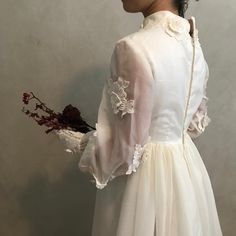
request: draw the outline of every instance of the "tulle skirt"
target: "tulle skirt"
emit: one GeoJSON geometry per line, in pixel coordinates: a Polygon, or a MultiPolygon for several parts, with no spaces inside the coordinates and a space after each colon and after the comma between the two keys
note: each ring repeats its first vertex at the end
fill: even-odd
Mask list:
{"type": "Polygon", "coordinates": [[[148,145],[148,155],[145,156],[145,160],[139,167],[135,173],[128,175],[120,176],[114,179],[103,189],[97,189],[92,232],[92,236],[222,236],[221,228],[218,216],[212,187],[209,176],[198,150],[188,134],[185,137],[185,155],[183,155],[183,148],[182,141],[176,142],[150,142],[148,145]]]}

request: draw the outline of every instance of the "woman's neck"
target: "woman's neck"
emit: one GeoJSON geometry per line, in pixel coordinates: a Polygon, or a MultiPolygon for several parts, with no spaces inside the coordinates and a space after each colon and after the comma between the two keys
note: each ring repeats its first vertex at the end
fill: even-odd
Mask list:
{"type": "Polygon", "coordinates": [[[153,1],[152,4],[149,5],[149,7],[142,11],[143,16],[145,17],[149,15],[158,11],[165,10],[167,10],[173,12],[175,14],[179,15],[178,12],[178,10],[173,5],[172,1],[153,1]]]}

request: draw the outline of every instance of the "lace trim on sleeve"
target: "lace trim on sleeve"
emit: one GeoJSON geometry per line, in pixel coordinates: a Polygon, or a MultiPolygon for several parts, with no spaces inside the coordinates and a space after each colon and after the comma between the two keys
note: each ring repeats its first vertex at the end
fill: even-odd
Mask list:
{"type": "Polygon", "coordinates": [[[133,173],[131,172],[136,172],[136,171],[140,164],[140,159],[144,150],[144,146],[143,148],[140,144],[136,144],[135,147],[134,155],[133,156],[132,163],[130,164],[126,173],[127,175],[133,173]]]}
{"type": "Polygon", "coordinates": [[[208,101],[208,97],[204,96],[204,99],[201,104],[199,108],[195,114],[194,115],[187,130],[189,134],[192,138],[196,138],[197,137],[202,133],[203,133],[205,129],[211,121],[211,120],[207,113],[207,107],[206,102],[208,101]]]}
{"type": "Polygon", "coordinates": [[[148,145],[150,140],[151,140],[151,136],[149,136],[147,142],[143,146],[140,144],[136,144],[135,147],[132,162],[129,166],[127,172],[126,170],[126,175],[128,175],[132,173],[132,172],[136,172],[137,168],[139,167],[140,163],[144,162],[147,158],[149,153],[145,151],[147,151],[148,150],[147,145],[148,145]]]}
{"type": "Polygon", "coordinates": [[[80,142],[82,138],[84,135],[85,134],[77,131],[74,131],[66,129],[62,129],[54,132],[58,135],[58,136],[61,141],[63,142],[66,147],[64,150],[67,152],[71,153],[75,153],[79,152],[80,148],[80,142]]]}
{"type": "MultiPolygon", "coordinates": [[[[127,172],[126,170],[126,175],[129,175],[136,171],[142,161],[141,158],[143,154],[145,149],[145,145],[143,146],[139,145],[141,144],[136,144],[135,147],[134,153],[133,157],[132,162],[129,166],[127,172]]],[[[90,173],[92,173],[93,177],[94,178],[90,180],[90,182],[96,184],[96,188],[101,189],[102,189],[107,186],[108,182],[112,180],[117,177],[115,175],[111,175],[109,179],[104,183],[100,183],[99,181],[93,173],[92,169],[91,171],[90,169],[90,173]]]]}

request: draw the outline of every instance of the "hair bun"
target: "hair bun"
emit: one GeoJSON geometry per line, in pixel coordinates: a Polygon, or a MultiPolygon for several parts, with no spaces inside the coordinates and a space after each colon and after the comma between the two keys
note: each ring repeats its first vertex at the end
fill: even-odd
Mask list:
{"type": "MultiPolygon", "coordinates": [[[[174,4],[176,8],[177,7],[179,15],[182,17],[184,17],[184,15],[186,11],[188,8],[189,0],[174,0],[174,4]]],[[[200,0],[196,0],[194,1],[198,1],[200,0]]]]}

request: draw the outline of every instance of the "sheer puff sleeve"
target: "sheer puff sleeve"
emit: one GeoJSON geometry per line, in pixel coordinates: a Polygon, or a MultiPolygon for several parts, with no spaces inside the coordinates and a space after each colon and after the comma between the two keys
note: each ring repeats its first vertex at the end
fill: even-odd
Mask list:
{"type": "Polygon", "coordinates": [[[191,138],[195,139],[196,138],[200,136],[204,131],[211,121],[211,120],[207,113],[207,103],[209,99],[207,96],[207,91],[206,93],[207,88],[207,84],[209,77],[209,70],[207,62],[205,60],[206,72],[203,91],[203,97],[199,106],[197,110],[194,114],[191,121],[187,131],[191,138]]]}
{"type": "Polygon", "coordinates": [[[145,145],[150,138],[149,133],[153,104],[153,83],[154,83],[152,71],[149,62],[133,39],[128,38],[117,41],[111,58],[110,69],[110,77],[106,79],[98,112],[98,117],[96,125],[96,131],[91,131],[83,136],[82,141],[87,139],[87,144],[81,154],[78,166],[82,172],[87,172],[93,176],[90,182],[95,182],[97,188],[101,189],[105,187],[109,181],[118,176],[131,174],[136,171],[141,161],[141,157],[145,149],[145,145]]]}

